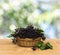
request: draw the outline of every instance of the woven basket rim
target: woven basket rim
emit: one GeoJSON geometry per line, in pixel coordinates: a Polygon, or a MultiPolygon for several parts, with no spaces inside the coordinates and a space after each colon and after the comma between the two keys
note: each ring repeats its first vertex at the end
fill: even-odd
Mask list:
{"type": "Polygon", "coordinates": [[[34,40],[29,38],[25,38],[25,39],[17,37],[17,40],[24,41],[37,41],[41,39],[41,37],[39,37],[35,39],[34,40]]]}

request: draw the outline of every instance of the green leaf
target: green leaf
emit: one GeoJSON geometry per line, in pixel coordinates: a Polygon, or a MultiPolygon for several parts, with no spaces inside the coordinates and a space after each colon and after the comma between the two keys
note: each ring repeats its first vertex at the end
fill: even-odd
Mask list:
{"type": "Polygon", "coordinates": [[[40,41],[34,45],[38,47],[40,48],[42,45],[43,43],[44,42],[40,41]]]}
{"type": "Polygon", "coordinates": [[[43,43],[40,48],[41,50],[45,50],[45,45],[43,43]]]}
{"type": "Polygon", "coordinates": [[[38,32],[40,33],[45,32],[41,29],[37,29],[38,32]]]}
{"type": "Polygon", "coordinates": [[[46,48],[51,49],[53,49],[53,46],[48,42],[44,45],[46,45],[46,48]]]}
{"type": "Polygon", "coordinates": [[[11,37],[12,37],[11,33],[9,36],[6,36],[10,38],[11,37]]]}

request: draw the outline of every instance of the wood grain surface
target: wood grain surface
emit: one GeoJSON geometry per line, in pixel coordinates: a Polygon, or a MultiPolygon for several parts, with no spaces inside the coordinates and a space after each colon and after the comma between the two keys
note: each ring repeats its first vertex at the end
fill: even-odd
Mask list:
{"type": "Polygon", "coordinates": [[[42,50],[38,49],[35,51],[32,50],[31,47],[21,47],[16,45],[12,43],[11,39],[0,39],[0,55],[60,55],[60,39],[48,39],[44,42],[50,42],[53,46],[53,50],[48,49],[50,50],[42,50]]]}

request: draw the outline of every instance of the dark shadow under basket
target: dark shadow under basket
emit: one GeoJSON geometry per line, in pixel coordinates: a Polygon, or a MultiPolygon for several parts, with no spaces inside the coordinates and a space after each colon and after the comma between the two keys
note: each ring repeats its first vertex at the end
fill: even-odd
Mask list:
{"type": "Polygon", "coordinates": [[[16,37],[17,43],[19,46],[30,47],[34,46],[34,44],[35,44],[41,40],[41,38],[40,37],[33,40],[33,39],[26,38],[24,39],[18,37],[17,39],[16,37]]]}

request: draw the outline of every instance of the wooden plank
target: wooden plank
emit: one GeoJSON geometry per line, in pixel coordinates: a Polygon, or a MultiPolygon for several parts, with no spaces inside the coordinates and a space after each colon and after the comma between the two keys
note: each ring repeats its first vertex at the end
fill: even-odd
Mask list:
{"type": "Polygon", "coordinates": [[[34,52],[31,48],[27,47],[20,47],[12,43],[13,42],[9,39],[0,39],[0,55],[60,55],[60,39],[48,39],[44,42],[50,42],[53,46],[53,50],[48,49],[50,50],[42,50],[38,49],[35,51],[34,52]]]}

